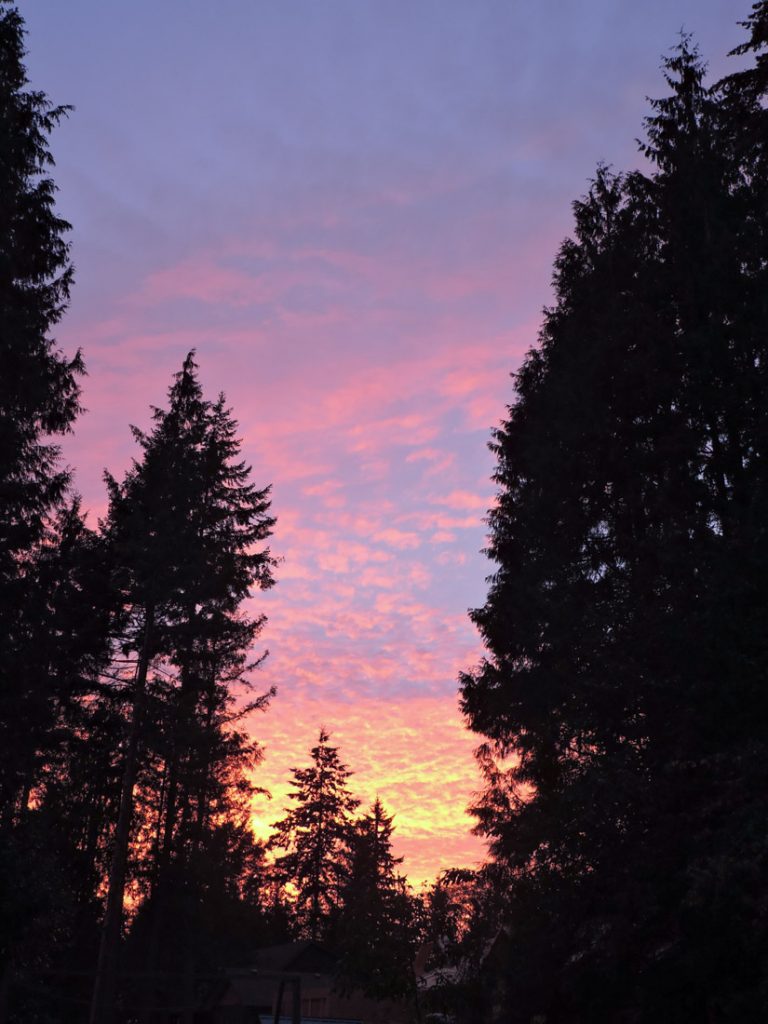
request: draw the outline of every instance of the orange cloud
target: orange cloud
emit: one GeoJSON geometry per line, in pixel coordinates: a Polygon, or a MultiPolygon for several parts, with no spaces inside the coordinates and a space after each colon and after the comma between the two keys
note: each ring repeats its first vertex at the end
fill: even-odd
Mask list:
{"type": "Polygon", "coordinates": [[[251,728],[265,746],[265,760],[255,780],[271,789],[272,800],[258,799],[254,805],[254,826],[259,836],[267,837],[272,823],[280,818],[287,804],[291,769],[308,763],[308,750],[316,740],[321,724],[329,729],[345,763],[355,772],[350,786],[366,806],[378,795],[395,817],[395,852],[405,857],[404,870],[415,885],[432,880],[439,871],[454,866],[471,866],[483,858],[483,844],[469,833],[473,823],[466,810],[481,782],[473,760],[474,741],[463,727],[453,698],[417,697],[402,703],[389,700],[356,699],[354,703],[323,701],[315,705],[278,697],[271,710],[255,719],[251,728]]]}

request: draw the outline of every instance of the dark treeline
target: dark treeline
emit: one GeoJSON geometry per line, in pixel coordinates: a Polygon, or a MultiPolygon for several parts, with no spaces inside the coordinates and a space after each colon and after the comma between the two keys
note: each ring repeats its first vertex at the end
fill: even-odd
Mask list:
{"type": "Polygon", "coordinates": [[[323,729],[265,843],[249,824],[262,750],[246,728],[248,716],[266,710],[276,691],[258,686],[259,640],[265,621],[248,599],[275,582],[269,488],[253,482],[226,399],[204,396],[193,354],[188,355],[146,432],[133,428],[137,454],[122,480],[106,474],[108,505],[103,522],[88,524],[55,441],[77,422],[83,359],[62,353],[52,333],[66,310],[73,276],[64,222],[55,213],[49,135],[67,111],[28,87],[23,64],[23,24],[15,8],[0,0],[0,826],[0,1022],[62,1024],[171,1021],[150,1009],[164,978],[205,976],[244,963],[257,947],[306,938],[334,950],[339,992],[359,991],[438,1021],[562,1024],[761,1021],[768,1018],[768,388],[768,0],[754,4],[739,54],[745,68],[710,86],[693,42],[685,36],[664,65],[669,96],[652,102],[641,147],[646,169],[624,174],[600,166],[554,264],[555,303],[515,379],[516,399],[493,441],[499,502],[490,515],[490,556],[496,564],[486,605],[472,613],[486,645],[485,659],[461,681],[462,710],[479,736],[484,786],[473,809],[491,856],[481,871],[451,871],[418,898],[408,887],[392,850],[393,818],[379,800],[363,808],[351,790],[351,772],[323,729]]]}

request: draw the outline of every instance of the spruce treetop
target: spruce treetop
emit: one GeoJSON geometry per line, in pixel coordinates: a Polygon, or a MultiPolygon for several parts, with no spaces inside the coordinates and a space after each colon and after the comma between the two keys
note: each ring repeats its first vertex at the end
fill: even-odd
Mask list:
{"type": "Polygon", "coordinates": [[[342,889],[346,878],[348,855],[352,832],[352,816],[360,802],[349,792],[348,781],[352,773],[341,760],[337,748],[329,744],[330,734],[322,728],[317,743],[310,751],[311,763],[307,768],[293,768],[292,791],[288,794],[294,804],[280,821],[275,822],[270,847],[287,851],[277,859],[276,866],[283,883],[293,888],[295,913],[299,929],[314,939],[327,934],[340,905],[342,889]]]}
{"type": "Polygon", "coordinates": [[[55,213],[55,185],[48,172],[54,163],[47,138],[69,108],[51,104],[44,93],[29,89],[24,63],[23,22],[16,8],[4,3],[0,7],[0,265],[0,486],[3,498],[0,508],[0,563],[9,552],[24,549],[39,538],[45,513],[64,497],[70,474],[57,466],[58,447],[44,443],[45,435],[67,432],[80,410],[78,377],[84,372],[80,353],[69,359],[57,348],[50,332],[67,308],[73,275],[66,235],[71,226],[55,213]]]}

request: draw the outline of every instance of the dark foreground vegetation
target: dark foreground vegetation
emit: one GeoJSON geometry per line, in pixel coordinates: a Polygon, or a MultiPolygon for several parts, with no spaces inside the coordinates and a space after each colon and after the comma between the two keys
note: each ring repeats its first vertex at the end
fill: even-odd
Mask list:
{"type": "Polygon", "coordinates": [[[587,196],[575,204],[575,236],[564,243],[554,264],[555,304],[546,313],[540,340],[515,376],[516,400],[494,440],[500,505],[491,514],[490,555],[497,564],[486,605],[472,614],[487,644],[487,660],[462,680],[462,705],[472,728],[488,738],[480,753],[487,787],[475,811],[493,856],[489,872],[505,902],[503,946],[485,990],[500,1020],[584,1023],[768,1020],[768,179],[768,3],[762,0],[747,21],[746,68],[707,88],[702,63],[686,37],[665,63],[668,98],[652,102],[641,149],[651,168],[622,175],[600,167],[587,196]]]}
{"type": "Polygon", "coordinates": [[[203,1006],[216,979],[233,992],[241,980],[223,970],[250,966],[259,947],[283,965],[302,955],[333,972],[335,990],[399,1008],[396,1018],[550,1024],[763,1021],[768,1014],[768,0],[753,5],[740,70],[708,87],[697,51],[685,37],[665,64],[669,97],[653,102],[642,147],[646,169],[623,175],[601,166],[555,262],[555,305],[546,312],[541,338],[516,375],[516,399],[494,440],[500,501],[490,516],[490,555],[497,565],[485,607],[472,613],[486,643],[486,659],[461,679],[462,708],[478,734],[485,787],[474,809],[491,858],[480,872],[452,872],[419,898],[408,889],[392,851],[393,820],[379,801],[361,812],[346,766],[324,730],[304,767],[294,769],[292,801],[266,844],[255,838],[249,820],[261,751],[246,727],[275,694],[254,689],[257,641],[265,621],[245,599],[274,583],[269,488],[253,483],[226,400],[205,397],[190,353],[146,433],[134,429],[137,456],[122,480],[107,475],[108,511],[96,528],[86,522],[55,442],[77,419],[82,358],[62,354],[51,333],[67,308],[72,272],[64,222],[55,213],[49,135],[67,111],[28,88],[23,67],[23,26],[17,10],[0,0],[0,734],[0,1022],[52,1024],[225,1020],[203,1006]]]}

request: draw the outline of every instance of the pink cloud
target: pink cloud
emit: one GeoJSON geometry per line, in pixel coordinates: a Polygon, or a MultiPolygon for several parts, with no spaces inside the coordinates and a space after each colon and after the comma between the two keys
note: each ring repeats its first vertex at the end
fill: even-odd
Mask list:
{"type": "Polygon", "coordinates": [[[444,566],[451,565],[465,565],[468,560],[468,556],[466,552],[462,551],[441,551],[436,557],[437,563],[444,566]]]}
{"type": "Polygon", "coordinates": [[[280,794],[289,765],[302,763],[322,721],[335,730],[366,799],[379,790],[397,815],[399,844],[414,880],[480,856],[464,809],[477,782],[471,749],[475,741],[462,728],[455,701],[457,673],[477,659],[480,643],[464,609],[478,600],[485,571],[474,553],[482,546],[491,459],[484,445],[488,424],[498,421],[510,396],[508,370],[533,337],[525,328],[503,336],[494,321],[484,323],[455,300],[472,292],[471,274],[460,281],[438,265],[422,268],[342,248],[288,244],[272,236],[261,249],[241,240],[192,254],[175,265],[151,268],[143,285],[116,304],[116,315],[85,327],[83,335],[101,353],[86,395],[92,412],[75,441],[73,461],[84,464],[97,457],[114,469],[127,466],[132,450],[127,422],[149,423],[148,402],[162,404],[168,383],[189,348],[196,346],[206,392],[225,391],[242,428],[243,452],[259,484],[271,482],[278,523],[271,547],[282,559],[273,591],[254,595],[251,607],[270,616],[260,644],[272,652],[254,682],[280,689],[273,710],[253,721],[254,734],[267,742],[267,758],[258,780],[280,794]],[[411,301],[423,287],[434,307],[425,312],[411,301]]]}
{"type": "Polygon", "coordinates": [[[404,531],[393,528],[379,530],[379,531],[373,534],[373,539],[400,550],[405,550],[417,548],[421,544],[421,539],[417,533],[404,531]]]}
{"type": "Polygon", "coordinates": [[[455,490],[445,494],[436,496],[431,499],[434,504],[445,506],[455,510],[476,510],[485,512],[492,505],[492,499],[483,495],[479,495],[471,491],[465,491],[455,490]]]}
{"type": "Polygon", "coordinates": [[[325,497],[336,493],[344,488],[344,482],[334,479],[327,479],[320,482],[303,488],[303,492],[309,496],[316,496],[325,497]]]}

